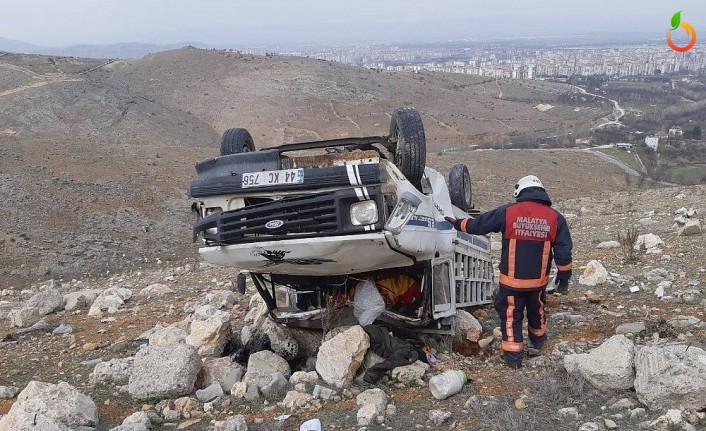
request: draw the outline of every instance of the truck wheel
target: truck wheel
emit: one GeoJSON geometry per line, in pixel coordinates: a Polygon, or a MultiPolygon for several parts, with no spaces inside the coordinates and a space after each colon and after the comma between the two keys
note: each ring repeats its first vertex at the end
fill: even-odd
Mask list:
{"type": "Polygon", "coordinates": [[[420,114],[415,108],[397,108],[393,113],[390,125],[390,141],[396,144],[394,157],[395,163],[405,177],[414,185],[419,189],[424,171],[426,159],[426,143],[424,130],[420,114]]]}
{"type": "Polygon", "coordinates": [[[471,181],[468,169],[465,164],[456,164],[451,169],[449,173],[449,178],[448,182],[449,186],[449,192],[452,204],[466,212],[468,212],[473,208],[472,201],[472,192],[471,181]]]}
{"type": "Polygon", "coordinates": [[[221,156],[239,153],[255,151],[255,147],[253,139],[250,133],[245,128],[233,128],[225,131],[222,138],[220,149],[221,156]]]}

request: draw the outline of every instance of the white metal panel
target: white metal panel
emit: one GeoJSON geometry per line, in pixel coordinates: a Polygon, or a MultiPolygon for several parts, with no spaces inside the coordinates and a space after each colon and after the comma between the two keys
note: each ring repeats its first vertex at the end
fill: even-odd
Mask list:
{"type": "Polygon", "coordinates": [[[205,247],[199,249],[201,256],[209,263],[240,268],[254,272],[314,276],[347,274],[387,268],[412,265],[412,259],[391,249],[383,232],[375,233],[305,239],[298,239],[262,242],[247,244],[205,247]]]}

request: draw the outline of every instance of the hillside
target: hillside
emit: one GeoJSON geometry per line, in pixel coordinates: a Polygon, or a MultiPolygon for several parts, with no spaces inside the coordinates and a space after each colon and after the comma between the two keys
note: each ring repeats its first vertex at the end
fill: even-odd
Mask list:
{"type": "Polygon", "coordinates": [[[596,195],[627,187],[624,174],[614,166],[577,151],[492,151],[437,154],[438,149],[505,136],[511,129],[539,131],[588,119],[562,119],[551,111],[543,112],[533,108],[538,101],[555,103],[556,95],[570,87],[539,82],[495,82],[462,75],[385,73],[305,58],[252,56],[187,48],[128,61],[115,61],[12,54],[0,54],[0,192],[5,204],[0,211],[0,274],[3,286],[24,286],[39,279],[80,277],[151,266],[159,260],[198,259],[190,242],[192,218],[186,193],[195,161],[216,155],[220,132],[235,125],[249,127],[259,146],[311,139],[388,133],[389,114],[396,106],[415,105],[421,110],[429,145],[429,164],[446,174],[452,163],[467,162],[472,174],[477,205],[486,208],[505,202],[516,179],[529,172],[541,176],[556,199],[596,195]],[[500,87],[505,99],[498,99],[500,87]]]}
{"type": "Polygon", "coordinates": [[[275,56],[257,56],[187,48],[151,55],[139,59],[115,62],[95,74],[116,87],[126,87],[166,106],[191,112],[201,120],[215,126],[219,133],[230,127],[246,126],[260,146],[270,146],[286,142],[367,134],[384,134],[388,132],[389,114],[395,107],[412,106],[419,108],[427,127],[431,150],[498,139],[509,141],[514,134],[530,131],[548,133],[590,121],[597,113],[590,110],[582,111],[579,115],[571,109],[559,109],[543,112],[533,108],[537,103],[555,103],[560,94],[571,91],[572,87],[531,81],[505,81],[501,87],[492,79],[453,74],[379,72],[352,66],[306,58],[275,56]]]}

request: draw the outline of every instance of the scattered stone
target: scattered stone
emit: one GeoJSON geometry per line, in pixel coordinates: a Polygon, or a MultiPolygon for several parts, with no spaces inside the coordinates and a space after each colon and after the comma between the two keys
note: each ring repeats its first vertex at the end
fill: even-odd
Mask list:
{"type": "Polygon", "coordinates": [[[149,415],[145,412],[136,412],[124,419],[122,423],[123,426],[127,426],[134,425],[141,426],[144,428],[148,429],[152,428],[152,424],[149,415]]]}
{"type": "Polygon", "coordinates": [[[103,311],[112,314],[118,311],[124,304],[128,300],[132,297],[132,292],[130,289],[118,287],[111,287],[99,294],[99,295],[92,304],[87,315],[99,318],[103,316],[103,311]]]}
{"type": "Polygon", "coordinates": [[[578,431],[602,431],[602,425],[596,422],[588,422],[581,425],[578,431]]]}
{"type": "Polygon", "coordinates": [[[82,350],[83,350],[87,352],[99,349],[99,348],[103,347],[103,344],[98,342],[87,342],[82,346],[82,350]]]}
{"type": "Polygon", "coordinates": [[[271,379],[269,383],[261,387],[260,390],[263,396],[267,399],[271,400],[281,396],[285,393],[289,383],[286,377],[280,372],[276,372],[271,375],[271,379]]]}
{"type": "Polygon", "coordinates": [[[237,399],[241,399],[244,398],[247,392],[247,386],[245,382],[236,382],[232,387],[230,390],[231,396],[237,399]]]}
{"type": "Polygon", "coordinates": [[[283,408],[287,408],[293,410],[300,408],[304,408],[309,405],[310,402],[314,400],[314,398],[312,395],[295,391],[289,391],[286,395],[284,399],[281,404],[283,408]]]}
{"type": "Polygon", "coordinates": [[[16,401],[6,415],[0,419],[0,430],[58,430],[70,428],[74,429],[82,426],[93,427],[98,425],[97,407],[91,398],[81,393],[74,387],[64,382],[57,384],[30,381],[18,396],[16,401]]]}
{"type": "Polygon", "coordinates": [[[451,419],[452,413],[448,411],[440,410],[432,410],[428,412],[428,417],[432,424],[438,426],[451,419]]]}
{"type": "Polygon", "coordinates": [[[357,412],[356,417],[358,426],[366,426],[373,425],[375,420],[377,417],[377,411],[375,406],[371,404],[367,404],[360,407],[357,412]]]}
{"type": "Polygon", "coordinates": [[[176,397],[189,394],[193,389],[196,378],[202,366],[202,362],[195,348],[185,344],[179,344],[171,346],[150,346],[139,351],[135,357],[134,364],[129,380],[128,389],[131,396],[136,399],[176,397]]]}
{"type": "Polygon", "coordinates": [[[113,359],[109,361],[97,363],[89,376],[89,383],[92,385],[99,383],[118,385],[124,385],[128,383],[132,370],[134,358],[132,357],[122,359],[113,359]]]}
{"type": "Polygon", "coordinates": [[[676,329],[698,329],[705,328],[706,324],[696,317],[694,316],[678,316],[666,322],[671,326],[676,329]]]}
{"type": "Polygon", "coordinates": [[[25,334],[35,332],[51,332],[51,326],[44,320],[40,320],[27,328],[16,329],[16,334],[20,335],[21,334],[25,334]]]}
{"type": "Polygon", "coordinates": [[[701,296],[700,290],[696,289],[684,289],[686,290],[681,290],[674,293],[675,297],[682,302],[691,304],[696,303],[701,296]]]}
{"type": "Polygon", "coordinates": [[[224,392],[221,386],[218,382],[213,382],[211,385],[201,390],[196,390],[196,397],[200,403],[207,403],[212,401],[224,395],[224,392]]]}
{"type": "Polygon", "coordinates": [[[223,357],[219,358],[207,358],[203,360],[203,385],[206,386],[210,385],[214,382],[218,382],[224,392],[229,392],[235,383],[239,382],[243,377],[245,372],[245,368],[239,364],[235,363],[228,357],[223,357]]]}
{"type": "Polygon", "coordinates": [[[642,322],[634,322],[622,324],[617,327],[615,331],[616,334],[638,334],[642,332],[646,329],[645,323],[641,321],[642,322]]]}
{"type": "Polygon", "coordinates": [[[633,400],[629,398],[623,398],[618,401],[614,403],[610,406],[609,407],[610,410],[624,410],[631,409],[636,406],[636,402],[633,400]]]}
{"type": "Polygon", "coordinates": [[[458,310],[452,324],[452,328],[457,339],[466,340],[473,342],[478,342],[482,334],[482,326],[478,320],[471,314],[463,310],[458,310]]]}
{"type": "Polygon", "coordinates": [[[140,295],[150,297],[157,297],[165,295],[174,293],[174,290],[168,286],[160,283],[157,283],[149,285],[140,291],[140,295]]]}
{"type": "Polygon", "coordinates": [[[569,315],[565,317],[565,320],[571,323],[577,323],[584,322],[587,320],[585,316],[576,314],[569,314],[569,315]]]}
{"type": "Polygon", "coordinates": [[[493,336],[489,336],[478,341],[478,344],[481,349],[483,349],[487,347],[493,342],[494,338],[493,336]]]}
{"type": "Polygon", "coordinates": [[[608,429],[617,429],[618,427],[618,426],[613,420],[606,418],[604,420],[605,427],[608,429]]]}
{"type": "Polygon", "coordinates": [[[558,411],[558,415],[559,419],[568,420],[566,419],[573,420],[578,420],[579,418],[579,413],[576,407],[568,407],[567,408],[563,408],[558,411]]]}
{"type": "Polygon", "coordinates": [[[233,306],[237,301],[235,294],[233,292],[226,290],[220,290],[213,293],[206,294],[206,299],[208,303],[214,306],[219,309],[229,308],[233,306]]]}
{"type": "Polygon", "coordinates": [[[515,408],[518,410],[522,410],[528,407],[527,406],[527,405],[524,399],[525,398],[517,398],[514,402],[515,408]]]}
{"type": "Polygon", "coordinates": [[[271,350],[286,360],[292,360],[298,357],[299,351],[299,345],[296,339],[288,328],[275,322],[267,315],[260,327],[252,325],[244,327],[241,332],[241,339],[245,345],[250,338],[267,335],[270,340],[271,350]]]}
{"type": "Polygon", "coordinates": [[[620,248],[620,243],[617,241],[606,241],[599,243],[597,246],[598,249],[605,249],[620,248]]]}
{"type": "Polygon", "coordinates": [[[76,292],[72,292],[64,295],[63,297],[65,305],[64,308],[65,311],[72,311],[90,308],[93,303],[102,291],[98,289],[93,289],[89,290],[84,290],[76,292]]]}
{"type": "Polygon", "coordinates": [[[24,307],[29,308],[37,308],[39,312],[42,316],[63,310],[65,305],[63,296],[57,289],[50,289],[45,291],[38,293],[33,296],[25,303],[24,307]]]}
{"type": "Polygon", "coordinates": [[[651,233],[643,235],[639,235],[635,244],[634,247],[635,250],[639,250],[643,249],[647,250],[654,249],[660,246],[665,244],[660,237],[651,233]]]}
{"type": "Polygon", "coordinates": [[[567,355],[564,359],[566,371],[573,374],[578,373],[598,389],[602,391],[622,390],[632,388],[635,377],[633,369],[634,343],[623,335],[615,335],[587,354],[567,355]]]}
{"type": "Polygon", "coordinates": [[[646,415],[646,409],[639,407],[630,410],[630,418],[638,418],[646,415]]]}
{"type": "Polygon", "coordinates": [[[248,431],[248,429],[245,417],[242,415],[234,415],[236,416],[231,416],[225,419],[222,429],[224,431],[248,431]]]}
{"type": "Polygon", "coordinates": [[[356,403],[358,406],[373,405],[377,413],[376,415],[383,415],[387,406],[388,402],[388,397],[386,393],[382,390],[378,388],[374,388],[365,391],[356,396],[356,403]]]}
{"type": "Polygon", "coordinates": [[[149,344],[155,346],[166,346],[185,343],[188,335],[187,332],[180,328],[174,325],[158,329],[148,336],[148,340],[149,344]]]}
{"type": "Polygon", "coordinates": [[[686,220],[684,224],[680,225],[678,229],[678,235],[683,236],[700,235],[703,233],[700,221],[697,219],[692,218],[687,220],[686,220]]]}
{"type": "Polygon", "coordinates": [[[246,385],[246,390],[244,398],[248,401],[252,401],[261,397],[261,394],[259,389],[258,386],[254,385],[246,385]]]}
{"type": "Polygon", "coordinates": [[[54,335],[62,335],[69,334],[73,332],[73,327],[70,325],[63,323],[62,323],[52,331],[53,336],[54,335]]]}
{"type": "Polygon", "coordinates": [[[427,364],[418,360],[414,363],[409,365],[393,368],[391,377],[403,383],[409,383],[414,382],[419,379],[423,378],[427,371],[429,370],[430,366],[427,364]]]}
{"type": "Polygon", "coordinates": [[[287,378],[292,374],[288,362],[271,351],[261,351],[250,355],[248,362],[247,371],[244,377],[244,382],[249,386],[254,386],[258,389],[270,383],[273,374],[278,372],[287,378]]]}
{"type": "MultiPolygon", "coordinates": [[[[655,283],[660,283],[664,281],[674,281],[674,276],[666,270],[662,268],[655,268],[650,270],[643,273],[642,275],[646,278],[648,282],[655,283]]],[[[671,287],[671,284],[667,285],[668,284],[662,284],[662,286],[667,287],[671,287]]]]}
{"type": "Polygon", "coordinates": [[[200,355],[203,356],[217,357],[221,355],[231,335],[230,314],[216,309],[212,316],[202,320],[195,320],[191,323],[190,332],[186,339],[186,343],[197,348],[200,355]]]}
{"type": "Polygon", "coordinates": [[[695,410],[701,410],[706,408],[706,351],[693,345],[669,345],[664,347],[647,346],[640,349],[635,358],[636,377],[635,382],[635,391],[640,402],[653,410],[662,410],[670,408],[685,408],[695,410]]]}
{"type": "Polygon", "coordinates": [[[333,390],[320,385],[316,385],[313,391],[313,395],[315,398],[319,398],[324,400],[328,400],[336,394],[337,393],[333,390]]]}
{"type": "Polygon", "coordinates": [[[43,315],[40,312],[38,308],[34,307],[24,307],[22,308],[13,310],[8,313],[8,318],[10,322],[13,327],[23,328],[28,327],[40,321],[43,315]]]}
{"type": "Polygon", "coordinates": [[[192,419],[185,421],[181,423],[177,426],[177,429],[185,429],[202,421],[201,420],[200,418],[195,418],[197,419],[192,419]]]}
{"type": "Polygon", "coordinates": [[[318,381],[319,377],[316,371],[305,372],[303,371],[297,371],[292,374],[289,380],[290,384],[295,385],[302,383],[306,384],[307,383],[315,383],[318,381]]]}
{"type": "Polygon", "coordinates": [[[316,370],[324,381],[339,388],[349,385],[355,376],[356,372],[362,363],[366,352],[370,345],[368,336],[361,326],[356,325],[344,331],[322,344],[317,355],[316,370]]]}
{"type": "Polygon", "coordinates": [[[605,283],[608,279],[609,275],[607,271],[601,263],[600,261],[594,260],[590,260],[587,264],[583,274],[579,278],[579,284],[587,286],[594,286],[605,283]]]}
{"type": "Polygon", "coordinates": [[[190,418],[194,416],[198,416],[202,410],[202,406],[200,402],[196,399],[191,397],[186,396],[176,399],[174,402],[174,409],[176,412],[178,417],[186,418],[190,418]]]}
{"type": "Polygon", "coordinates": [[[665,416],[672,425],[680,425],[682,422],[682,414],[681,410],[675,409],[669,409],[664,416],[665,416]]]}
{"type": "Polygon", "coordinates": [[[0,386],[0,399],[11,399],[15,397],[19,392],[19,388],[12,386],[0,386]]]}

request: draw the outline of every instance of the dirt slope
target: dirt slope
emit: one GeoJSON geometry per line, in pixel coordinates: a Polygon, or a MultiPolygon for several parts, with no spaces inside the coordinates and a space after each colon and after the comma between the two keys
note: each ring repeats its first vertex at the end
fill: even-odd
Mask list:
{"type": "Polygon", "coordinates": [[[409,73],[378,72],[347,65],[306,58],[278,56],[257,56],[186,48],[156,54],[133,60],[116,62],[96,72],[106,81],[118,87],[125,86],[167,106],[191,112],[203,121],[214,125],[219,132],[234,126],[248,127],[259,145],[268,146],[285,142],[366,134],[387,134],[389,125],[389,115],[395,107],[412,105],[420,110],[427,128],[432,150],[462,143],[468,144],[495,138],[511,139],[511,134],[529,131],[555,130],[590,120],[595,113],[587,110],[577,117],[573,110],[555,110],[544,113],[532,108],[539,102],[554,103],[559,95],[572,90],[569,86],[534,82],[510,81],[503,84],[505,94],[511,94],[516,101],[498,98],[498,88],[492,79],[455,74],[409,73]]]}

